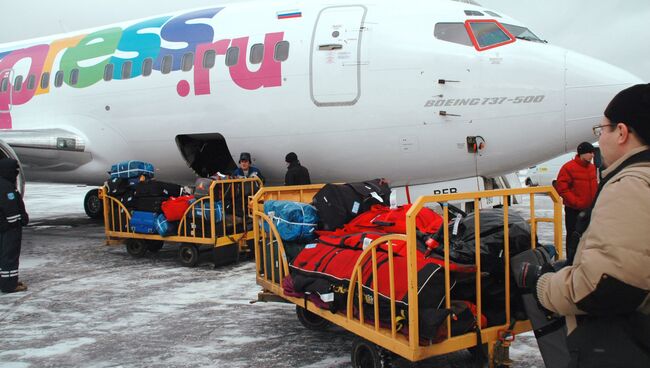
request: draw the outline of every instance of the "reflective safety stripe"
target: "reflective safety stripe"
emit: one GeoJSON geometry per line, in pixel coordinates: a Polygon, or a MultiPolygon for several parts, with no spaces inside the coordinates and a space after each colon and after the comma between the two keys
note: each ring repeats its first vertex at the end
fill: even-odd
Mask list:
{"type": "Polygon", "coordinates": [[[16,277],[19,275],[19,271],[17,270],[12,270],[8,271],[0,271],[0,278],[7,278],[16,277]]]}
{"type": "Polygon", "coordinates": [[[7,222],[9,223],[13,223],[18,221],[21,220],[21,215],[20,214],[16,215],[7,217],[7,222]]]}

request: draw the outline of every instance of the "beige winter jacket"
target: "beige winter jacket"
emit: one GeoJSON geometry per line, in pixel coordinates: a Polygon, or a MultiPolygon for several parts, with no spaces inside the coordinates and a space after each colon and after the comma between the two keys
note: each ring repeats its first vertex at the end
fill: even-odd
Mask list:
{"type": "MultiPolygon", "coordinates": [[[[636,290],[650,291],[650,163],[645,162],[635,164],[625,168],[608,182],[600,193],[592,213],[590,224],[580,240],[573,265],[565,268],[556,273],[548,273],[541,276],[537,285],[538,297],[542,305],[549,310],[565,316],[569,334],[576,328],[576,315],[586,314],[576,305],[596,299],[603,308],[608,308],[608,299],[613,303],[612,308],[616,308],[618,304],[615,296],[609,297],[611,290],[624,290],[626,286],[612,289],[612,284],[604,281],[619,281],[636,290]],[[601,287],[608,283],[609,287],[601,287]]],[[[603,177],[616,168],[627,158],[650,147],[645,146],[629,153],[617,161],[607,170],[603,172],[603,177]]],[[[646,297],[637,310],[650,315],[650,297],[646,297]]]]}

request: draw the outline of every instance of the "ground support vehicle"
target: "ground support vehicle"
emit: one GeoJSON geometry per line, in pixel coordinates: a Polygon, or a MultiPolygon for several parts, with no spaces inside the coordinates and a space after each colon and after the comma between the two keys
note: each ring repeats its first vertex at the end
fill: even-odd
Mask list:
{"type": "MultiPolygon", "coordinates": [[[[531,247],[536,247],[538,223],[550,223],[553,227],[553,239],[557,252],[561,256],[562,232],[562,210],[561,199],[552,187],[520,188],[419,197],[407,213],[407,234],[394,234],[383,236],[370,243],[359,257],[349,282],[347,295],[347,310],[335,313],[319,308],[309,300],[286,295],[282,285],[289,272],[287,257],[282,240],[271,219],[264,213],[263,205],[266,200],[288,200],[308,203],[322,185],[263,188],[252,199],[255,241],[256,281],[263,289],[258,296],[259,301],[282,301],[296,304],[298,320],[307,328],[319,330],[329,323],[333,323],[357,335],[352,351],[352,362],[354,367],[385,367],[391,356],[399,356],[411,362],[417,362],[427,358],[466,349],[477,352],[487,352],[490,367],[506,367],[512,364],[508,356],[508,348],[515,335],[532,329],[529,320],[516,320],[511,314],[511,289],[508,226],[504,226],[504,243],[505,301],[503,308],[506,323],[485,328],[478,326],[475,332],[452,336],[450,316],[445,322],[447,333],[442,340],[435,343],[421,339],[419,327],[417,263],[416,258],[416,216],[423,207],[439,206],[444,222],[444,239],[445,306],[450,309],[450,256],[449,233],[450,211],[447,203],[451,201],[474,201],[476,208],[480,208],[479,204],[485,197],[499,198],[503,204],[504,224],[508,224],[508,217],[511,210],[508,197],[513,195],[530,196],[530,208],[529,221],[531,232],[531,247]],[[390,270],[390,323],[380,323],[378,317],[373,321],[364,315],[364,304],[368,299],[362,297],[362,264],[372,264],[372,280],[377,280],[377,255],[381,246],[388,250],[388,259],[390,270]],[[393,262],[396,257],[393,245],[397,241],[407,241],[408,301],[408,332],[399,331],[396,315],[395,278],[393,262]],[[553,202],[552,217],[536,217],[535,195],[548,195],[553,202]],[[270,270],[271,265],[275,265],[275,270],[270,270]]],[[[475,257],[475,288],[477,315],[481,317],[482,299],[482,274],[480,257],[475,257]]],[[[378,300],[378,281],[372,281],[371,300],[378,300]]],[[[480,254],[480,232],[475,238],[476,254],[480,254]]],[[[474,228],[480,228],[480,210],[475,215],[474,228]]],[[[374,308],[372,315],[379,316],[378,303],[365,307],[374,308]]]]}
{"type": "Polygon", "coordinates": [[[257,178],[241,179],[215,180],[210,184],[209,195],[198,198],[188,207],[179,223],[176,233],[166,237],[156,234],[135,233],[130,225],[131,213],[118,198],[107,195],[107,186],[100,188],[100,195],[103,202],[105,232],[107,245],[118,245],[125,244],[127,252],[134,257],[142,257],[148,252],[158,252],[165,243],[179,243],[179,260],[184,266],[192,267],[197,265],[202,253],[213,252],[215,265],[239,261],[240,255],[252,257],[251,245],[253,240],[252,219],[248,209],[248,197],[256,193],[262,186],[261,180],[257,178]]]}

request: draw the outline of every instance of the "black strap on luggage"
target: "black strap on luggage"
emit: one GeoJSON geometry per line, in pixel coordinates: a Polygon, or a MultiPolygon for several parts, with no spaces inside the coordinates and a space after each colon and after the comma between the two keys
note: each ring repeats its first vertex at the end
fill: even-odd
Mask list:
{"type": "MultiPolygon", "coordinates": [[[[576,227],[569,240],[573,249],[577,249],[577,246],[582,236],[588,227],[591,219],[591,214],[599,196],[602,190],[609,180],[610,180],[616,175],[620,173],[624,168],[637,163],[646,162],[650,162],[650,150],[645,150],[633,155],[624,161],[615,169],[602,179],[600,183],[592,205],[589,209],[582,211],[578,216],[576,227]]],[[[567,244],[567,248],[569,248],[569,244],[567,244]]]]}

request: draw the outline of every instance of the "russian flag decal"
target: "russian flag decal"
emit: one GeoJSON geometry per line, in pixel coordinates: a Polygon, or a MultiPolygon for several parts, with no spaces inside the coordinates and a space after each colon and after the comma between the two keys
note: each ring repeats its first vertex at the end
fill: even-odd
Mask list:
{"type": "Polygon", "coordinates": [[[286,11],[278,12],[277,14],[277,18],[280,19],[285,19],[298,18],[302,17],[302,12],[300,11],[294,10],[292,11],[286,11]]]}

